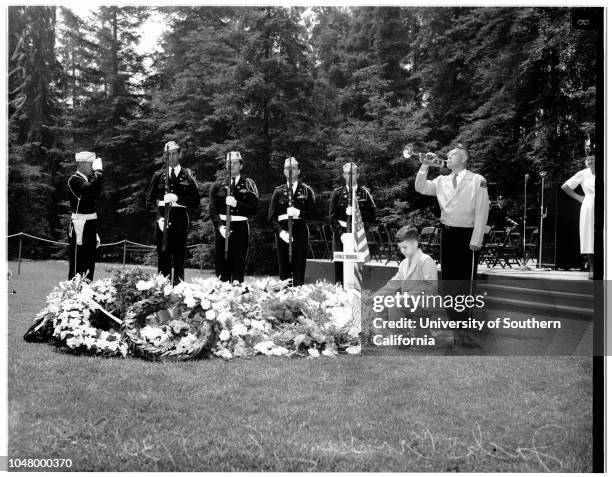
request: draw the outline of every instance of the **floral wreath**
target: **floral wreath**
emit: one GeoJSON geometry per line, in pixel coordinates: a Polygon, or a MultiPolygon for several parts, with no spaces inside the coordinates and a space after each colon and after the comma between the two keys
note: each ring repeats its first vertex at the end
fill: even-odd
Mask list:
{"type": "Polygon", "coordinates": [[[211,308],[210,302],[206,303],[206,300],[188,300],[186,305],[186,297],[179,292],[184,288],[178,287],[174,288],[167,284],[150,281],[141,281],[136,285],[139,290],[151,289],[152,295],[135,303],[129,307],[122,325],[122,336],[129,343],[131,354],[148,359],[161,361],[194,359],[207,356],[211,350],[216,338],[214,325],[215,313],[211,308]]]}

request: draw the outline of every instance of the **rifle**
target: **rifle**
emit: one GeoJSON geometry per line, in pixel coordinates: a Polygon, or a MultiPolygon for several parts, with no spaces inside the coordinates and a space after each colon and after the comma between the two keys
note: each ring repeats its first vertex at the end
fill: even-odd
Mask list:
{"type": "MultiPolygon", "coordinates": [[[[293,193],[292,180],[292,166],[293,162],[290,157],[289,164],[289,179],[288,202],[288,207],[293,207],[293,201],[292,197],[293,193]]],[[[289,239],[288,246],[289,262],[292,263],[292,236],[293,220],[291,216],[288,216],[288,233],[289,239]]]]}
{"type": "MultiPolygon", "coordinates": [[[[352,165],[353,165],[352,161],[350,162],[349,175],[349,200],[348,202],[350,207],[354,206],[353,205],[353,169],[352,165]]],[[[351,220],[349,221],[347,216],[347,233],[351,233],[352,231],[352,220],[354,216],[354,210],[351,216],[351,220]]]]}
{"type": "MultiPolygon", "coordinates": [[[[226,221],[225,225],[226,231],[225,235],[224,252],[224,256],[226,260],[228,256],[229,246],[229,237],[231,225],[231,207],[228,205],[226,205],[226,221]]],[[[231,153],[228,153],[226,157],[227,186],[227,192],[226,197],[232,195],[231,184],[231,153]]]]}
{"type": "MultiPolygon", "coordinates": [[[[169,217],[171,204],[165,202],[164,207],[164,225],[162,243],[162,250],[167,252],[168,238],[169,217]]],[[[165,194],[169,194],[169,152],[165,150],[164,154],[165,158],[165,194]]]]}

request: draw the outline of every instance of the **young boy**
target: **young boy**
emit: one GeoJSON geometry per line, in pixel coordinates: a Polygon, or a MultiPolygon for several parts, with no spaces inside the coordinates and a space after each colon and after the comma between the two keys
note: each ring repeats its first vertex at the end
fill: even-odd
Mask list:
{"type": "Polygon", "coordinates": [[[416,294],[423,292],[427,294],[433,294],[437,293],[437,281],[438,277],[436,265],[433,259],[428,255],[422,252],[419,247],[419,233],[416,227],[412,226],[403,226],[396,232],[396,240],[401,253],[406,257],[400,264],[396,275],[391,278],[386,285],[377,292],[376,295],[391,295],[397,292],[416,294]]]}
{"type": "MultiPolygon", "coordinates": [[[[436,295],[438,291],[437,283],[438,274],[435,262],[430,256],[422,252],[419,247],[419,232],[415,226],[402,226],[396,234],[396,240],[401,253],[406,257],[400,264],[397,273],[374,295],[393,296],[397,293],[413,295],[436,295]]],[[[428,310],[420,308],[413,313],[406,309],[393,307],[388,309],[388,320],[395,320],[412,317],[418,320],[419,316],[429,315],[428,310]]],[[[418,329],[414,330],[416,336],[427,334],[427,330],[418,329]]]]}

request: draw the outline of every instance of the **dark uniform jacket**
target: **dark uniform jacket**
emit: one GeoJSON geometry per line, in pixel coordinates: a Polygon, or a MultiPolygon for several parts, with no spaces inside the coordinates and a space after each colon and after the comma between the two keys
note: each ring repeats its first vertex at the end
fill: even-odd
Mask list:
{"type": "MultiPolygon", "coordinates": [[[[349,206],[349,191],[345,185],[334,189],[330,202],[329,217],[330,223],[335,233],[341,235],[346,231],[338,221],[347,222],[346,208],[349,206]]],[[[362,220],[367,223],[371,223],[375,221],[376,213],[376,206],[369,189],[359,184],[357,187],[356,196],[359,204],[362,220]]]]}
{"type": "MultiPolygon", "coordinates": [[[[196,182],[190,170],[181,166],[181,169],[174,182],[170,174],[169,179],[169,193],[176,194],[178,198],[176,204],[185,206],[187,208],[198,212],[200,204],[200,197],[196,182]]],[[[153,210],[157,210],[163,215],[164,206],[158,206],[158,201],[162,201],[165,194],[165,178],[168,173],[168,168],[164,167],[154,173],[153,177],[146,194],[146,200],[147,206],[153,210]]]]}
{"type": "Polygon", "coordinates": [[[71,209],[73,213],[88,214],[96,212],[96,207],[97,199],[100,193],[103,180],[101,171],[94,171],[93,175],[89,177],[87,182],[84,177],[79,174],[73,174],[69,179],[67,185],[71,209]]]}
{"type": "MultiPolygon", "coordinates": [[[[277,234],[283,230],[287,230],[288,220],[283,220],[279,221],[278,217],[286,214],[289,200],[288,193],[289,190],[287,182],[274,190],[269,209],[268,220],[277,234]]],[[[293,195],[293,206],[301,211],[298,219],[307,220],[311,220],[316,219],[315,198],[315,194],[312,188],[303,182],[298,181],[295,193],[293,195]]]]}
{"type": "MultiPolygon", "coordinates": [[[[255,182],[251,179],[241,175],[238,181],[234,186],[233,195],[237,202],[236,207],[230,207],[231,216],[241,216],[250,217],[256,214],[259,201],[259,194],[255,182]]],[[[228,195],[228,189],[227,178],[214,183],[211,189],[210,194],[209,214],[215,227],[218,228],[226,223],[220,218],[220,214],[226,215],[226,205],[225,200],[228,195]]]]}

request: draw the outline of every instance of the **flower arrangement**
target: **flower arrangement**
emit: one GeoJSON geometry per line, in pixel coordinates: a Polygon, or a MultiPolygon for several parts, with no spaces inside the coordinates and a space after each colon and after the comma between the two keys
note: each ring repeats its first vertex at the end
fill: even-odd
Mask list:
{"type": "Polygon", "coordinates": [[[156,360],[185,360],[205,357],[248,358],[258,355],[281,356],[330,357],[341,353],[360,354],[360,323],[353,323],[351,306],[352,294],[325,281],[291,288],[286,282],[270,279],[251,280],[243,284],[221,282],[216,278],[199,278],[174,286],[162,275],[147,275],[138,270],[116,273],[110,278],[89,283],[78,277],[68,282],[62,282],[47,296],[47,305],[37,316],[24,338],[29,341],[51,341],[72,351],[107,356],[133,356],[156,360]]]}

